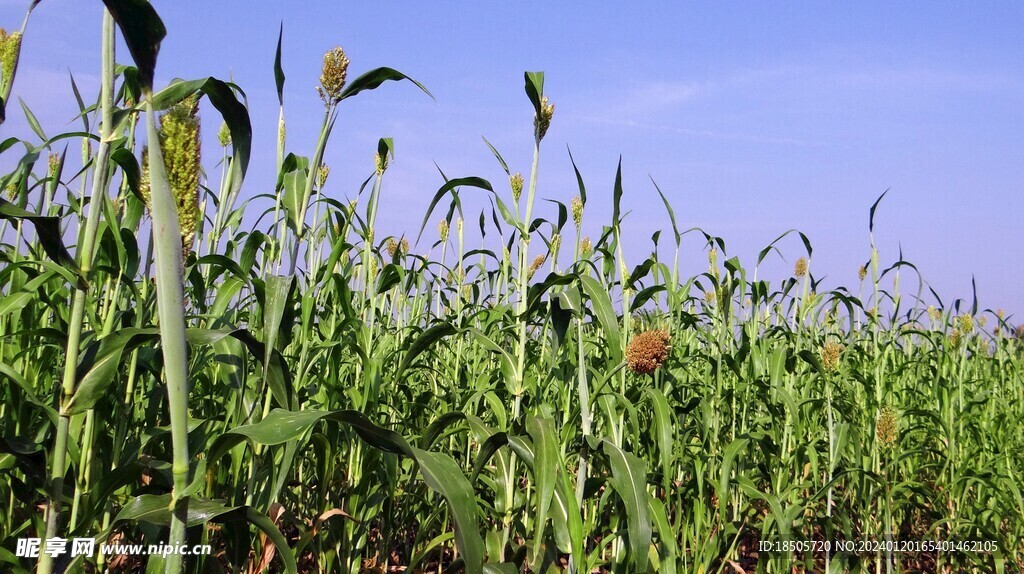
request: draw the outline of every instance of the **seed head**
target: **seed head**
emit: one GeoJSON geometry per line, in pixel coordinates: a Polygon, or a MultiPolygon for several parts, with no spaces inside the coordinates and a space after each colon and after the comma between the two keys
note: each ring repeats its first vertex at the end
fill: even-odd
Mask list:
{"type": "Polygon", "coordinates": [[[560,233],[556,233],[552,235],[550,247],[550,252],[552,256],[557,258],[558,254],[560,250],[562,239],[560,233]]]}
{"type": "Polygon", "coordinates": [[[706,303],[710,306],[715,306],[717,299],[717,291],[714,287],[705,291],[703,296],[706,303]]]}
{"type": "Polygon", "coordinates": [[[368,277],[369,281],[373,281],[376,279],[378,268],[378,264],[376,256],[370,256],[368,263],[368,277]]]}
{"type": "Polygon", "coordinates": [[[230,130],[226,122],[222,122],[220,127],[218,131],[218,141],[221,146],[224,147],[230,146],[232,142],[230,130]]]}
{"type": "Polygon", "coordinates": [[[939,320],[941,316],[941,312],[933,306],[930,305],[927,310],[929,317],[933,320],[939,320]]]}
{"type": "Polygon", "coordinates": [[[977,319],[977,323],[979,327],[979,328],[983,328],[986,326],[987,322],[987,316],[982,316],[977,319]]]}
{"type": "Polygon", "coordinates": [[[951,347],[955,348],[959,347],[962,341],[963,335],[961,331],[955,327],[949,336],[949,342],[951,347]]]}
{"type": "Polygon", "coordinates": [[[541,98],[541,104],[539,113],[535,113],[535,133],[538,141],[543,139],[547,132],[554,113],[554,105],[549,103],[547,96],[541,98]]]}
{"type": "Polygon", "coordinates": [[[668,356],[670,348],[669,343],[669,336],[667,330],[652,329],[636,335],[630,342],[626,350],[626,358],[628,366],[633,372],[641,375],[652,373],[664,364],[668,356]]]}
{"type": "Polygon", "coordinates": [[[709,269],[709,273],[717,279],[719,275],[717,264],[717,249],[713,247],[708,253],[709,269]]]}
{"type": "Polygon", "coordinates": [[[503,267],[508,267],[511,263],[511,255],[508,247],[503,247],[503,256],[502,263],[503,267]]]}
{"type": "Polygon", "coordinates": [[[584,205],[582,200],[579,195],[572,197],[571,203],[572,217],[577,229],[580,228],[582,220],[584,205]]]}
{"type": "Polygon", "coordinates": [[[539,255],[534,258],[528,269],[528,278],[532,278],[535,272],[540,269],[545,262],[547,258],[543,255],[539,255]]]}
{"type": "Polygon", "coordinates": [[[382,155],[378,153],[375,153],[375,160],[376,172],[378,176],[383,175],[386,170],[388,166],[388,155],[386,154],[382,155]]]}
{"type": "Polygon", "coordinates": [[[1024,340],[1024,324],[1021,324],[1016,328],[1015,333],[1015,337],[1019,340],[1024,340]]]}
{"type": "Polygon", "coordinates": [[[177,205],[179,222],[181,229],[183,247],[186,252],[191,249],[200,215],[199,210],[199,185],[201,168],[200,159],[200,126],[198,97],[191,96],[168,110],[161,119],[160,140],[168,180],[177,205]]]}
{"type": "Polygon", "coordinates": [[[898,439],[899,429],[899,423],[898,412],[892,407],[887,405],[881,410],[876,427],[876,434],[880,445],[884,448],[888,449],[895,445],[898,439]]]}
{"type": "Polygon", "coordinates": [[[967,334],[973,332],[974,328],[974,321],[973,316],[969,313],[961,315],[957,319],[957,323],[959,326],[960,330],[967,334]]]}
{"type": "Polygon", "coordinates": [[[512,193],[515,202],[519,201],[522,193],[524,181],[521,173],[515,173],[510,176],[509,180],[512,193]]]}
{"type": "Polygon", "coordinates": [[[316,90],[326,105],[330,106],[336,104],[339,100],[346,82],[349,60],[344,51],[341,47],[336,47],[324,54],[320,83],[316,90]]]}
{"type": "Polygon", "coordinates": [[[462,238],[464,229],[464,222],[462,217],[458,217],[456,221],[456,228],[458,237],[462,238]]]}
{"type": "Polygon", "coordinates": [[[21,48],[22,36],[20,32],[13,32],[8,34],[5,29],[0,28],[0,75],[0,85],[7,87],[13,80],[13,75],[18,63],[21,48]]]}
{"type": "Polygon", "coordinates": [[[17,198],[19,190],[19,185],[15,182],[11,182],[6,186],[5,190],[4,190],[9,200],[13,201],[17,198]]]}
{"type": "Polygon", "coordinates": [[[278,144],[281,149],[285,148],[286,136],[286,125],[285,120],[283,116],[279,117],[278,136],[278,144]]]}
{"type": "Polygon", "coordinates": [[[589,236],[585,236],[581,239],[580,246],[580,252],[583,257],[589,257],[593,250],[592,242],[589,236]]]}
{"type": "Polygon", "coordinates": [[[806,258],[800,257],[796,262],[794,268],[794,275],[798,278],[802,278],[806,276],[808,267],[806,258]]]}
{"type": "Polygon", "coordinates": [[[386,247],[389,257],[394,258],[397,251],[398,253],[399,246],[395,239],[390,236],[387,240],[386,247]]]}
{"type": "Polygon", "coordinates": [[[996,315],[997,317],[1000,322],[1004,320],[1005,316],[1005,311],[1001,308],[996,311],[996,315]]]}
{"type": "Polygon", "coordinates": [[[438,227],[439,237],[441,242],[445,242],[448,240],[449,232],[449,225],[447,219],[443,219],[438,223],[438,227]]]}
{"type": "Polygon", "coordinates": [[[56,177],[57,171],[60,166],[61,159],[60,155],[51,153],[48,157],[48,177],[52,178],[56,177]]]}
{"type": "Polygon", "coordinates": [[[330,167],[326,164],[321,164],[317,170],[316,179],[316,184],[318,189],[322,190],[329,176],[330,172],[330,167]]]}
{"type": "Polygon", "coordinates": [[[867,269],[865,265],[861,265],[858,270],[858,277],[860,281],[864,281],[866,277],[867,273],[867,269]]]}
{"type": "Polygon", "coordinates": [[[843,345],[833,342],[827,342],[821,349],[820,353],[823,366],[829,371],[835,371],[838,369],[840,362],[841,354],[844,349],[843,345]]]}

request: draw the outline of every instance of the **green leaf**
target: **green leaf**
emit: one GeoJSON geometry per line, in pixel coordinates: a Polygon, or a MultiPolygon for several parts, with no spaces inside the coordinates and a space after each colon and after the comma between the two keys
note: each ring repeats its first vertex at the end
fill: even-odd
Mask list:
{"type": "Polygon", "coordinates": [[[444,338],[454,334],[459,331],[454,326],[447,322],[441,322],[428,328],[419,334],[409,347],[405,355],[394,376],[395,380],[403,380],[403,375],[417,357],[432,346],[436,342],[444,338]]]}
{"type": "Polygon", "coordinates": [[[448,503],[455,522],[455,530],[456,544],[466,564],[466,574],[476,574],[482,572],[484,545],[480,532],[478,507],[472,486],[451,457],[445,454],[428,452],[413,447],[412,450],[420,468],[421,475],[429,487],[443,496],[448,503]]]}
{"type": "Polygon", "coordinates": [[[652,541],[652,527],[648,509],[649,504],[648,500],[649,496],[646,489],[646,469],[644,461],[633,455],[622,450],[605,439],[603,447],[612,471],[610,483],[622,501],[626,510],[627,532],[630,560],[637,572],[647,571],[648,551],[652,541]]]}
{"type": "Polygon", "coordinates": [[[467,177],[449,180],[438,190],[429,205],[422,222],[421,228],[417,236],[417,243],[419,241],[433,211],[439,201],[448,193],[458,187],[465,186],[476,187],[494,193],[493,188],[487,180],[477,177],[467,177]]]}
{"type": "Polygon", "coordinates": [[[533,105],[537,115],[541,114],[541,103],[543,95],[544,81],[544,72],[525,72],[525,90],[528,97],[533,105]]]}
{"type": "Polygon", "coordinates": [[[534,569],[539,571],[540,563],[543,558],[543,543],[548,513],[554,492],[557,471],[561,466],[558,448],[558,443],[553,419],[533,416],[527,420],[527,430],[533,440],[535,448],[535,458],[533,470],[536,492],[534,543],[534,569]]]}
{"type": "MultiPolygon", "coordinates": [[[[192,497],[189,502],[187,523],[189,527],[197,526],[211,522],[221,523],[242,520],[249,522],[264,532],[277,548],[277,553],[284,563],[286,572],[297,573],[297,567],[294,556],[287,541],[270,518],[248,506],[229,507],[218,501],[192,497]]],[[[122,521],[139,521],[164,526],[169,525],[171,520],[171,494],[151,495],[136,496],[126,504],[114,519],[113,524],[122,521]]],[[[108,535],[109,531],[96,537],[102,540],[108,535]]]]}
{"type": "Polygon", "coordinates": [[[202,93],[221,114],[230,131],[233,156],[230,166],[232,172],[230,194],[235,194],[240,190],[249,165],[252,145],[252,128],[248,110],[244,104],[237,99],[236,91],[244,95],[238,87],[213,77],[187,81],[177,80],[153,96],[154,108],[158,110],[167,109],[196,93],[202,93]]]}
{"type": "Polygon", "coordinates": [[[378,87],[386,81],[393,81],[408,80],[413,83],[425,93],[433,99],[433,96],[426,87],[417,81],[396,70],[386,67],[380,67],[365,73],[358,77],[346,86],[340,95],[339,100],[343,100],[366,90],[372,90],[378,87]]]}
{"type": "Polygon", "coordinates": [[[280,106],[283,106],[283,91],[285,80],[285,76],[282,64],[283,21],[282,21],[279,32],[279,36],[276,49],[274,67],[275,82],[280,106]]]}
{"type": "Polygon", "coordinates": [[[53,261],[67,269],[78,278],[77,288],[85,290],[87,286],[85,277],[63,243],[60,221],[57,217],[41,216],[27,211],[4,199],[0,198],[0,219],[10,220],[20,225],[21,221],[27,221],[34,226],[37,236],[44,251],[53,261]]]}
{"type": "Polygon", "coordinates": [[[156,63],[161,43],[166,35],[166,28],[151,3],[146,0],[103,0],[111,15],[120,28],[125,41],[139,72],[139,80],[144,90],[152,90],[156,63]]]}
{"type": "Polygon", "coordinates": [[[593,307],[594,312],[603,330],[606,343],[605,347],[611,358],[612,365],[622,361],[622,338],[617,315],[614,310],[608,291],[594,278],[588,275],[580,275],[580,282],[593,307]]]}

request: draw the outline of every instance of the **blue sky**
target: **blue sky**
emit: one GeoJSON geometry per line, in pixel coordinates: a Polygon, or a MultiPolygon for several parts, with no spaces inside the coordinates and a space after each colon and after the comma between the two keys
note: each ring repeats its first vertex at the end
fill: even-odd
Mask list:
{"type": "MultiPolygon", "coordinates": [[[[532,148],[532,109],[522,90],[524,70],[546,71],[546,93],[556,105],[555,118],[542,150],[538,195],[569,202],[576,185],[566,151],[569,145],[588,185],[587,233],[596,236],[611,217],[611,187],[618,156],[623,157],[628,260],[634,265],[649,253],[651,233],[671,228],[649,176],[670,196],[681,228],[700,227],[727,240],[728,251],[752,267],[758,251],[790,227],[807,233],[815,247],[811,270],[828,287],[846,285],[856,291],[856,268],[869,257],[867,210],[877,196],[891,188],[878,213],[875,230],[883,264],[895,261],[901,248],[945,301],[969,296],[973,274],[982,306],[1024,314],[1024,261],[1017,247],[1024,242],[1024,51],[1019,34],[1024,27],[1024,4],[1005,2],[966,4],[926,2],[788,3],[621,3],[335,2],[155,1],[169,31],[158,67],[158,84],[175,77],[230,76],[248,92],[256,146],[245,195],[272,192],[277,107],[272,68],[278,26],[283,20],[289,152],[310,154],[323,110],[314,90],[323,52],[339,44],[350,54],[352,76],[377,66],[392,66],[423,82],[437,98],[434,102],[407,83],[388,85],[345,102],[325,159],[333,167],[327,194],[351,198],[370,171],[378,137],[395,137],[397,159],[385,182],[378,234],[414,235],[440,180],[434,161],[450,176],[480,175],[507,192],[504,175],[480,138],[485,135],[503,154],[514,171],[528,172],[532,148]]],[[[99,2],[43,0],[32,17],[16,88],[51,133],[67,130],[75,109],[67,78],[68,68],[91,94],[98,66],[99,2]]],[[[782,278],[803,251],[798,238],[783,241],[784,261],[772,256],[762,267],[761,277],[782,278]]],[[[697,274],[707,266],[696,234],[684,239],[683,269],[697,274]]],[[[0,26],[19,27],[26,1],[0,0],[0,26]]],[[[206,109],[207,152],[213,157],[218,118],[206,109]]],[[[28,134],[16,104],[3,134],[28,134]]],[[[916,291],[916,276],[901,275],[901,290],[916,291]]],[[[474,223],[482,204],[471,200],[466,211],[474,223]]],[[[539,215],[555,215],[540,202],[539,215]]]]}

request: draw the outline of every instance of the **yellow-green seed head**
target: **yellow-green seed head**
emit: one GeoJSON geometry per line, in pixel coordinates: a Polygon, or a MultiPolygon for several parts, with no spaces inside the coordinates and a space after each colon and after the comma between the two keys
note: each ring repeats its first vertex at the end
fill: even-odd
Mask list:
{"type": "Polygon", "coordinates": [[[394,238],[388,237],[386,244],[386,249],[389,257],[394,258],[396,253],[399,248],[398,242],[394,238]]]}
{"type": "Polygon", "coordinates": [[[554,111],[554,104],[550,104],[547,97],[545,95],[541,100],[541,104],[539,113],[535,113],[535,135],[538,140],[542,140],[545,136],[550,126],[554,111]]]}
{"type": "Polygon", "coordinates": [[[60,167],[61,157],[57,154],[50,153],[48,157],[48,177],[52,179],[57,176],[57,171],[60,167]]]}
{"type": "Polygon", "coordinates": [[[979,327],[983,329],[986,326],[987,322],[987,316],[982,316],[977,319],[977,323],[979,327]]]}
{"type": "Polygon", "coordinates": [[[18,186],[16,182],[10,182],[6,187],[4,191],[9,200],[13,201],[17,198],[18,194],[18,186]]]}
{"type": "Polygon", "coordinates": [[[151,188],[149,162],[149,146],[145,145],[142,150],[141,169],[139,184],[139,191],[142,198],[147,209],[151,209],[151,188]]]}
{"type": "Polygon", "coordinates": [[[218,131],[218,141],[221,147],[227,147],[232,144],[231,134],[230,130],[226,122],[222,122],[220,127],[218,131]]]}
{"type": "Polygon", "coordinates": [[[592,242],[589,236],[584,236],[580,243],[580,252],[583,257],[589,257],[593,250],[592,242]]]}
{"type": "Polygon", "coordinates": [[[21,48],[22,36],[20,32],[13,32],[9,34],[4,29],[0,28],[0,73],[2,73],[2,86],[6,89],[11,83],[13,79],[13,75],[18,63],[21,48]]]}
{"type": "Polygon", "coordinates": [[[963,334],[958,328],[954,328],[949,337],[949,342],[951,347],[955,348],[959,347],[961,343],[963,338],[963,334]]]}
{"type": "Polygon", "coordinates": [[[557,258],[558,254],[560,250],[562,239],[560,233],[554,233],[551,239],[550,251],[553,256],[557,258]]]}
{"type": "Polygon", "coordinates": [[[802,278],[806,276],[808,268],[808,263],[806,258],[800,257],[796,262],[794,268],[794,275],[798,278],[802,278]]]}
{"type": "Polygon", "coordinates": [[[860,281],[864,281],[864,278],[865,280],[867,274],[867,270],[866,266],[862,265],[861,265],[858,270],[858,277],[860,281]]]}
{"type": "Polygon", "coordinates": [[[167,110],[161,119],[160,140],[168,181],[177,204],[179,223],[181,229],[183,245],[186,252],[191,249],[200,215],[199,197],[201,165],[199,104],[197,97],[192,96],[167,110]]]}
{"type": "Polygon", "coordinates": [[[388,166],[388,155],[386,154],[382,156],[381,154],[375,152],[375,166],[377,175],[382,175],[386,170],[388,166]]]}
{"type": "Polygon", "coordinates": [[[317,188],[321,190],[323,189],[328,178],[330,173],[330,167],[326,164],[321,164],[317,171],[316,182],[317,188]]]}
{"type": "Polygon", "coordinates": [[[456,224],[457,234],[460,239],[463,235],[464,227],[464,222],[462,218],[458,217],[456,221],[456,224]]]}
{"type": "Polygon", "coordinates": [[[844,349],[843,345],[833,342],[828,342],[820,350],[822,365],[829,371],[836,371],[839,366],[842,352],[844,349]]]}
{"type": "Polygon", "coordinates": [[[974,328],[974,321],[973,316],[969,313],[959,316],[957,320],[960,330],[967,334],[973,332],[974,328]]]}
{"type": "Polygon", "coordinates": [[[876,433],[880,446],[887,449],[893,447],[898,440],[899,434],[899,421],[898,412],[892,406],[885,406],[880,412],[876,427],[876,433]]]}
{"type": "Polygon", "coordinates": [[[509,177],[512,194],[515,201],[518,202],[522,194],[524,182],[523,177],[521,173],[515,173],[509,177]]]}
{"type": "Polygon", "coordinates": [[[716,289],[712,288],[705,291],[703,296],[706,303],[710,306],[714,306],[717,301],[717,294],[716,289]]]}
{"type": "Polygon", "coordinates": [[[346,83],[349,60],[344,51],[341,47],[336,47],[324,54],[322,69],[318,91],[321,98],[327,105],[337,104],[346,83]]]}
{"type": "Polygon", "coordinates": [[[283,116],[279,117],[278,136],[278,143],[279,147],[283,149],[285,147],[286,137],[286,125],[285,120],[283,116]]]}
{"type": "Polygon", "coordinates": [[[502,264],[505,268],[511,264],[511,255],[509,250],[507,247],[503,247],[503,255],[502,264]]]}
{"type": "Polygon", "coordinates": [[[541,268],[546,261],[546,257],[543,255],[537,255],[534,259],[528,269],[528,278],[532,278],[535,272],[541,268]]]}
{"type": "Polygon", "coordinates": [[[577,228],[580,228],[582,220],[584,205],[580,196],[574,196],[571,201],[571,208],[573,220],[577,228]]]}
{"type": "Polygon", "coordinates": [[[449,225],[447,219],[442,219],[438,224],[438,229],[439,237],[441,242],[445,242],[448,240],[449,232],[449,225]]]}
{"type": "Polygon", "coordinates": [[[368,264],[368,277],[371,282],[375,280],[377,275],[378,268],[378,264],[377,260],[375,256],[370,256],[368,264]]]}
{"type": "Polygon", "coordinates": [[[938,320],[941,316],[941,312],[933,306],[930,305],[927,310],[929,317],[933,320],[938,320]]]}

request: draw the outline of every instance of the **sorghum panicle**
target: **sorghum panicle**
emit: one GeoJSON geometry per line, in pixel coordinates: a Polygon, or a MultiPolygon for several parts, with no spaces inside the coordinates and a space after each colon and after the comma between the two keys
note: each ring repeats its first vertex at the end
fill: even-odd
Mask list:
{"type": "Polygon", "coordinates": [[[449,232],[449,225],[447,219],[443,219],[438,223],[438,227],[439,237],[441,242],[445,242],[448,240],[449,232]]]}
{"type": "Polygon", "coordinates": [[[197,96],[191,96],[168,110],[161,119],[160,134],[160,141],[169,184],[177,206],[179,223],[181,230],[183,247],[186,252],[191,249],[197,224],[200,216],[199,209],[199,201],[201,164],[199,104],[197,96]]]}
{"type": "Polygon", "coordinates": [[[592,253],[593,249],[591,240],[589,236],[585,236],[581,239],[580,246],[580,251],[582,256],[586,258],[592,253]]]}
{"type": "Polygon", "coordinates": [[[626,350],[626,358],[628,366],[633,372],[641,375],[652,373],[664,364],[668,356],[670,348],[668,344],[670,339],[667,330],[653,329],[637,334],[629,343],[626,350]]]}
{"type": "Polygon", "coordinates": [[[881,410],[876,427],[876,432],[879,443],[882,447],[888,449],[895,445],[898,439],[899,429],[899,422],[897,410],[890,406],[886,406],[881,410]]]}
{"type": "Polygon", "coordinates": [[[344,51],[341,47],[336,47],[324,54],[320,83],[317,90],[324,103],[329,106],[336,104],[339,100],[346,83],[349,60],[344,51]]]}
{"type": "Polygon", "coordinates": [[[554,108],[554,104],[549,103],[548,99],[545,95],[541,100],[541,104],[539,113],[535,113],[535,133],[538,141],[544,138],[550,126],[551,121],[553,117],[554,108]]]}
{"type": "Polygon", "coordinates": [[[17,65],[19,58],[22,40],[22,34],[16,31],[8,34],[5,29],[0,28],[0,75],[0,86],[8,86],[12,80],[13,73],[17,65]]]}
{"type": "Polygon", "coordinates": [[[521,173],[515,173],[510,176],[509,180],[513,198],[517,202],[519,201],[522,193],[524,181],[521,173]]]}
{"type": "Polygon", "coordinates": [[[794,275],[798,278],[802,278],[806,276],[808,267],[807,259],[801,256],[796,262],[794,268],[794,275]]]}
{"type": "Polygon", "coordinates": [[[821,349],[821,358],[823,366],[829,371],[837,371],[840,363],[841,354],[844,349],[843,345],[833,342],[827,342],[821,349]]]}
{"type": "Polygon", "coordinates": [[[573,220],[577,229],[580,228],[582,220],[584,205],[582,200],[579,195],[572,197],[571,204],[571,208],[573,220]]]}

